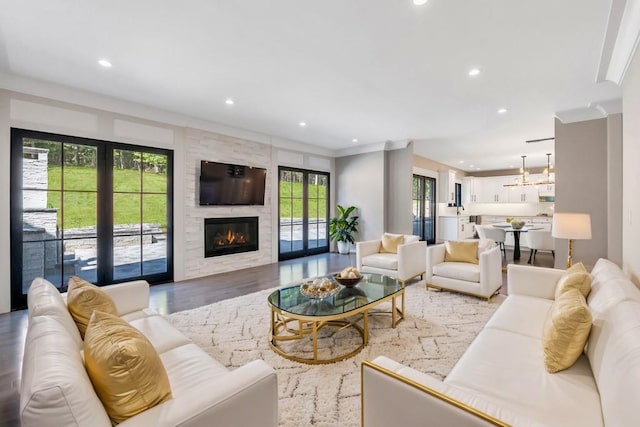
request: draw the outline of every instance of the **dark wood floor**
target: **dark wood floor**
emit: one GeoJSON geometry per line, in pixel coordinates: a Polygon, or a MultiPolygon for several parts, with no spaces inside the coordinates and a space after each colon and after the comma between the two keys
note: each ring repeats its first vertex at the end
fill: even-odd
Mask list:
{"type": "MultiPolygon", "coordinates": [[[[156,285],[151,288],[150,306],[162,314],[168,314],[194,308],[223,300],[290,283],[303,278],[326,274],[340,270],[349,265],[355,265],[355,255],[340,255],[331,253],[277,263],[175,283],[156,285]]],[[[24,310],[0,315],[0,426],[19,426],[19,404],[18,383],[21,371],[24,342],[27,326],[27,312],[24,310]]],[[[553,267],[552,254],[540,253],[536,260],[536,266],[553,267]]],[[[523,251],[522,258],[518,263],[526,263],[529,255],[528,251],[523,251]]],[[[503,286],[501,292],[506,294],[506,274],[503,273],[503,286]]],[[[512,251],[507,250],[507,261],[513,263],[512,251]]]]}

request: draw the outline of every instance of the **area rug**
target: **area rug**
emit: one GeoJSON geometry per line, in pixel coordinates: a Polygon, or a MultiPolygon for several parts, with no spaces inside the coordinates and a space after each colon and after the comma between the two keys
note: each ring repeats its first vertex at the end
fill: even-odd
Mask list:
{"type": "MultiPolygon", "coordinates": [[[[169,321],[213,357],[232,370],[255,359],[263,359],[276,370],[278,378],[280,427],[327,426],[353,427],[360,426],[360,365],[363,360],[371,360],[378,356],[383,355],[441,379],[445,377],[503,300],[503,296],[494,297],[491,301],[449,292],[426,291],[423,281],[406,287],[406,318],[394,329],[390,327],[391,321],[390,315],[371,315],[369,322],[369,344],[357,355],[341,362],[325,365],[310,365],[293,362],[274,353],[268,343],[270,312],[266,299],[273,290],[267,290],[223,301],[210,305],[169,315],[169,321]]],[[[354,333],[344,332],[337,338],[332,337],[328,327],[321,344],[325,349],[353,345],[353,340],[360,338],[354,333]]],[[[310,341],[291,343],[300,346],[300,353],[311,351],[310,341]]],[[[379,305],[379,310],[390,310],[390,304],[379,305]]]]}

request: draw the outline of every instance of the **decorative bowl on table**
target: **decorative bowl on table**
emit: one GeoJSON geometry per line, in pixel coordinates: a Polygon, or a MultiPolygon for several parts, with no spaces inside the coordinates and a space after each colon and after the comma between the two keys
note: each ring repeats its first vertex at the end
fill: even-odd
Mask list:
{"type": "Polygon", "coordinates": [[[300,293],[309,298],[318,299],[326,298],[335,294],[340,290],[340,286],[336,283],[325,277],[321,279],[315,279],[315,280],[303,283],[300,287],[300,293]]]}
{"type": "Polygon", "coordinates": [[[348,267],[339,273],[334,274],[334,278],[337,282],[346,287],[353,287],[357,285],[361,281],[363,277],[357,269],[353,267],[348,267]]]}
{"type": "Polygon", "coordinates": [[[514,230],[518,230],[522,228],[525,224],[525,222],[524,221],[516,220],[512,220],[511,222],[511,226],[514,230]]]}
{"type": "Polygon", "coordinates": [[[362,280],[363,276],[358,277],[354,278],[346,278],[339,276],[339,273],[338,273],[334,275],[335,280],[342,285],[349,288],[355,286],[362,280]]]}

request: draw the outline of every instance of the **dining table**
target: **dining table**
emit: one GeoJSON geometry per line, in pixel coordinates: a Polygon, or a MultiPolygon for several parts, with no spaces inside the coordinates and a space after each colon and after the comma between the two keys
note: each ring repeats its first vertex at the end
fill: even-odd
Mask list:
{"type": "Polygon", "coordinates": [[[510,223],[499,223],[495,224],[491,224],[495,227],[502,228],[505,232],[509,232],[513,233],[514,239],[514,247],[513,260],[517,261],[521,258],[520,247],[520,234],[532,230],[539,230],[544,228],[531,225],[525,225],[520,228],[513,228],[510,223]]]}

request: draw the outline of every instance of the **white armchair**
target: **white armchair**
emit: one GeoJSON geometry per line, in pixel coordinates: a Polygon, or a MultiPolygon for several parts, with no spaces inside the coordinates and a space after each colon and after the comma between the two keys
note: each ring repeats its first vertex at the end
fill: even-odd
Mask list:
{"type": "Polygon", "coordinates": [[[502,287],[502,259],[499,246],[495,246],[490,240],[481,240],[478,249],[478,264],[463,262],[445,262],[445,244],[429,246],[426,252],[426,284],[427,288],[451,290],[489,299],[502,287]]]}
{"type": "MultiPolygon", "coordinates": [[[[382,239],[358,242],[356,244],[356,255],[357,269],[362,272],[383,274],[397,279],[403,284],[408,280],[418,276],[422,277],[425,272],[426,242],[420,241],[418,236],[410,235],[404,235],[402,243],[397,245],[397,253],[381,252],[382,243],[382,239]]],[[[396,237],[403,236],[398,234],[391,234],[387,233],[387,236],[396,237]]]]}

